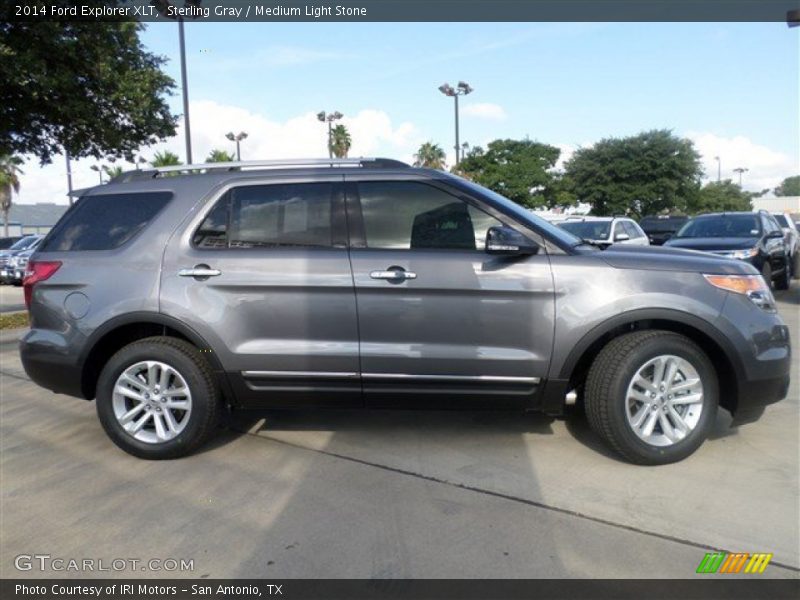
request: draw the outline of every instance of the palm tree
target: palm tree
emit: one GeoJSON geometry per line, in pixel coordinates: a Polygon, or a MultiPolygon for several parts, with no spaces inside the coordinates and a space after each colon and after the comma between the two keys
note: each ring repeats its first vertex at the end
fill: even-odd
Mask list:
{"type": "Polygon", "coordinates": [[[0,156],[0,211],[2,211],[4,223],[4,237],[9,237],[9,214],[12,204],[12,198],[14,192],[19,193],[20,183],[18,175],[22,173],[18,166],[24,162],[19,157],[8,155],[0,156]]]}
{"type": "Polygon", "coordinates": [[[123,173],[123,167],[116,165],[118,166],[103,166],[103,169],[107,175],[110,180],[115,178],[123,173]]]}
{"type": "Polygon", "coordinates": [[[170,151],[166,150],[161,152],[157,152],[150,164],[154,167],[176,166],[182,164],[178,156],[170,151]]]}
{"type": "Polygon", "coordinates": [[[350,149],[352,144],[352,140],[347,128],[343,125],[339,124],[332,129],[330,139],[330,149],[335,157],[340,158],[346,158],[350,149]]]}
{"type": "Polygon", "coordinates": [[[223,150],[217,149],[212,149],[212,150],[206,159],[206,163],[229,162],[233,162],[236,160],[233,154],[223,150]]]}
{"type": "Polygon", "coordinates": [[[437,144],[430,142],[424,142],[419,148],[417,152],[414,156],[414,166],[440,170],[445,170],[445,163],[446,155],[444,150],[437,144]]]}

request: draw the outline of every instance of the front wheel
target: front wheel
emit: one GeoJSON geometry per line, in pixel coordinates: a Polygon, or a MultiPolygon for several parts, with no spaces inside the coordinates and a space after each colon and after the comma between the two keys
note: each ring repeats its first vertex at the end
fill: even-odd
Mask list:
{"type": "Polygon", "coordinates": [[[787,290],[790,288],[792,275],[792,263],[790,258],[787,254],[784,261],[784,269],[775,281],[775,289],[780,290],[787,290]]]}
{"type": "Polygon", "coordinates": [[[135,456],[148,459],[164,459],[177,458],[191,453],[209,438],[215,430],[220,416],[220,394],[208,364],[195,347],[185,341],[168,337],[151,337],[129,344],[113,355],[103,369],[98,380],[96,406],[99,419],[107,434],[118,447],[135,456]]]}
{"type": "Polygon", "coordinates": [[[656,465],[676,462],[690,455],[704,442],[714,422],[718,404],[718,384],[715,369],[704,352],[688,338],[668,331],[643,331],[630,333],[616,338],[604,347],[591,366],[586,382],[585,403],[589,424],[609,445],[631,462],[646,465],[656,465]]]}

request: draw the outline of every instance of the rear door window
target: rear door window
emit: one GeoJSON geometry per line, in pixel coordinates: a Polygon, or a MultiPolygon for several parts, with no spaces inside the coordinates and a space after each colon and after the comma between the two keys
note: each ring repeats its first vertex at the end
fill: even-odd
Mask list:
{"type": "Polygon", "coordinates": [[[141,231],[170,200],[173,195],[169,192],[140,192],[142,193],[103,194],[83,197],[63,217],[41,245],[41,250],[48,252],[99,250],[107,250],[118,248],[141,231]]]}

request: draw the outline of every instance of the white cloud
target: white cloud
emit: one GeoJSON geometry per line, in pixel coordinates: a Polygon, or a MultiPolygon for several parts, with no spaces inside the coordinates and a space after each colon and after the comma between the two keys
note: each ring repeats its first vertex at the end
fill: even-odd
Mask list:
{"type": "Polygon", "coordinates": [[[685,134],[694,144],[700,154],[707,180],[716,180],[718,166],[715,157],[720,156],[722,179],[730,179],[737,183],[739,175],[732,170],[739,167],[749,169],[742,175],[743,187],[748,190],[756,191],[775,188],[784,178],[797,173],[798,167],[798,156],[791,157],[755,142],[744,136],[723,137],[710,132],[698,132],[690,131],[685,134]]]}
{"type": "Polygon", "coordinates": [[[504,120],[508,117],[502,106],[492,103],[475,103],[473,104],[469,104],[463,107],[462,112],[465,116],[493,120],[504,120]]]}
{"type": "MultiPolygon", "coordinates": [[[[280,122],[236,106],[224,105],[208,100],[193,101],[190,106],[193,158],[194,163],[202,162],[212,149],[217,148],[235,153],[235,144],[224,138],[227,132],[247,131],[249,137],[241,142],[242,159],[302,158],[327,156],[326,125],[318,121],[315,112],[302,114],[280,122]]],[[[410,162],[422,139],[417,129],[410,121],[395,125],[387,112],[371,109],[365,109],[351,116],[345,116],[341,121],[350,131],[353,143],[349,156],[386,156],[410,162]]],[[[48,202],[67,203],[66,165],[63,156],[55,156],[52,164],[40,168],[36,159],[31,159],[23,167],[24,173],[21,177],[21,194],[13,200],[22,203],[48,202]]],[[[98,162],[92,158],[72,162],[73,184],[76,189],[96,185],[98,181],[98,174],[89,168],[98,162]]],[[[182,122],[176,136],[142,151],[141,155],[149,161],[158,150],[170,150],[185,160],[185,143],[182,122]]],[[[134,169],[133,165],[117,161],[125,170],[134,169]]]]}

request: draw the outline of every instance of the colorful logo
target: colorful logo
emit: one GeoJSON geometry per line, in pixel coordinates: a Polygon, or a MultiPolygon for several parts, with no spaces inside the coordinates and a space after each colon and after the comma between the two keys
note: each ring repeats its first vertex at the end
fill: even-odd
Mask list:
{"type": "Polygon", "coordinates": [[[730,553],[718,552],[716,553],[707,553],[697,568],[696,572],[700,574],[709,574],[713,573],[724,574],[731,574],[746,573],[759,574],[764,572],[773,555],[772,553],[730,553]]]}

